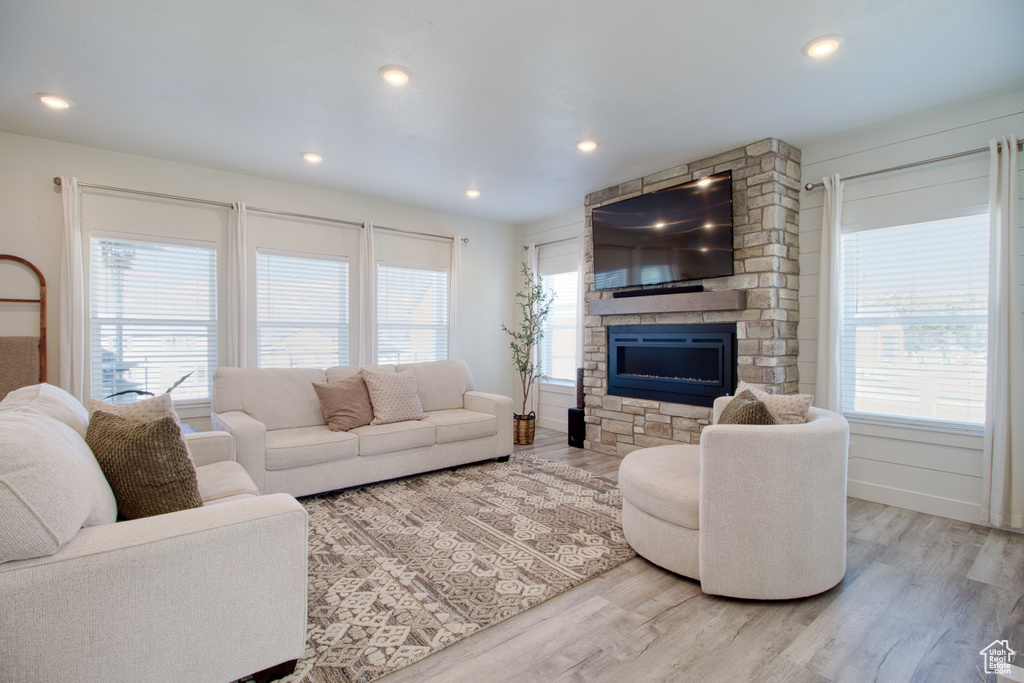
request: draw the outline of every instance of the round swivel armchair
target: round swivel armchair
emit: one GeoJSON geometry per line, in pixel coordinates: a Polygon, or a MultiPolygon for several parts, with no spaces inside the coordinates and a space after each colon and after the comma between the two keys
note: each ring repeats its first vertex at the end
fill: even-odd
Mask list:
{"type": "MultiPolygon", "coordinates": [[[[638,554],[661,567],[699,581],[704,593],[751,599],[790,599],[818,594],[840,583],[846,571],[846,494],[849,424],[840,414],[811,407],[806,423],[764,426],[713,424],[703,429],[700,445],[671,445],[637,450],[627,455],[620,466],[619,483],[623,499],[623,527],[626,540],[638,554]]],[[[715,400],[715,423],[730,397],[715,400]]]]}

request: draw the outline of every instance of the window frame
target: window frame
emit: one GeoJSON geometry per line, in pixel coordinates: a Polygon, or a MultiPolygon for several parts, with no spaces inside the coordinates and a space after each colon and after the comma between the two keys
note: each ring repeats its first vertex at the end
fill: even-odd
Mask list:
{"type": "MultiPolygon", "coordinates": [[[[428,362],[421,360],[403,360],[393,361],[381,359],[382,352],[381,335],[383,330],[388,328],[389,324],[382,324],[381,311],[383,297],[380,285],[381,270],[389,268],[434,272],[444,274],[444,286],[440,288],[444,297],[441,307],[444,317],[443,329],[444,333],[443,348],[441,355],[432,360],[447,360],[449,356],[449,339],[452,333],[449,306],[451,294],[451,274],[450,267],[438,266],[385,259],[379,259],[375,262],[374,277],[374,334],[375,362],[379,364],[388,364],[395,365],[422,362],[428,362]]],[[[422,326],[415,326],[409,325],[406,329],[428,329],[422,326]]],[[[431,325],[430,327],[442,327],[439,325],[431,325]]]]}
{"type": "Polygon", "coordinates": [[[213,258],[212,279],[212,300],[214,317],[204,323],[195,323],[194,327],[202,325],[212,330],[213,346],[207,353],[208,363],[207,368],[209,393],[206,397],[180,399],[172,397],[175,408],[182,417],[190,418],[206,414],[213,397],[213,373],[220,365],[220,345],[222,333],[222,285],[221,260],[223,256],[218,241],[124,231],[102,230],[83,231],[83,274],[84,294],[83,298],[84,322],[83,334],[85,347],[83,357],[86,399],[94,398],[93,373],[94,320],[93,305],[93,240],[119,240],[153,244],[202,248],[211,250],[213,258]]]}

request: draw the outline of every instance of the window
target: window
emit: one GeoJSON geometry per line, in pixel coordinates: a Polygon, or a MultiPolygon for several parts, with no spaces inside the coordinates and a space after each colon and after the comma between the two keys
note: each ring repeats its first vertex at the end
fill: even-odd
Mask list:
{"type": "Polygon", "coordinates": [[[921,424],[950,423],[974,426],[984,423],[986,383],[988,256],[988,215],[969,217],[842,234],[841,352],[844,413],[849,415],[890,418],[921,424]]]}
{"type": "Polygon", "coordinates": [[[349,364],[348,262],[341,258],[311,256],[259,250],[257,254],[257,290],[256,295],[257,363],[259,367],[328,367],[349,364]]]}
{"type": "MultiPolygon", "coordinates": [[[[192,373],[173,393],[175,399],[209,399],[211,392],[211,378],[217,363],[216,249],[206,244],[150,241],[93,236],[90,240],[90,396],[102,399],[118,392],[133,390],[163,393],[183,376],[192,373]]],[[[129,395],[124,400],[135,400],[137,396],[129,395]]]]}
{"type": "Polygon", "coordinates": [[[378,262],[377,275],[377,362],[384,364],[411,363],[446,359],[448,355],[448,270],[416,266],[403,266],[378,262]]]}
{"type": "Polygon", "coordinates": [[[553,292],[555,296],[548,316],[544,321],[542,338],[539,350],[539,358],[543,374],[548,379],[575,382],[576,377],[577,315],[578,275],[576,271],[541,276],[544,288],[553,292]]]}

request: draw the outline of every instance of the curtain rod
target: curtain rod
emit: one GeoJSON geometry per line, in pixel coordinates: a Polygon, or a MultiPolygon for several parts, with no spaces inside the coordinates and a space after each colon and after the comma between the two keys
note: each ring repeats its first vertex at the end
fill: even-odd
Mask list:
{"type": "MultiPolygon", "coordinates": [[[[859,174],[848,176],[841,179],[845,180],[852,180],[895,171],[902,170],[919,166],[990,151],[989,146],[963,152],[928,159],[897,166],[859,174]]],[[[810,191],[824,186],[822,182],[812,183],[809,182],[804,185],[804,189],[810,191]]],[[[1017,143],[1018,151],[1024,149],[1024,141],[1021,141],[1017,143]]]]}
{"type": "MultiPolygon", "coordinates": [[[[233,204],[224,202],[173,195],[123,188],[79,182],[79,187],[119,192],[152,197],[175,200],[228,208],[233,208],[233,204]]],[[[362,227],[363,223],[298,213],[250,206],[246,206],[246,210],[298,218],[321,221],[355,227],[362,227]]],[[[453,240],[453,237],[378,226],[374,226],[382,229],[405,233],[453,240]]],[[[60,187],[62,183],[60,177],[53,177],[54,185],[60,187]]],[[[463,238],[463,243],[469,244],[469,238],[463,238]]]]}
{"type": "MultiPolygon", "coordinates": [[[[577,241],[582,237],[578,235],[573,237],[566,238],[545,242],[535,244],[536,247],[547,246],[558,244],[571,241],[577,241]]],[[[523,245],[523,250],[527,250],[529,248],[527,245],[523,245]]]]}

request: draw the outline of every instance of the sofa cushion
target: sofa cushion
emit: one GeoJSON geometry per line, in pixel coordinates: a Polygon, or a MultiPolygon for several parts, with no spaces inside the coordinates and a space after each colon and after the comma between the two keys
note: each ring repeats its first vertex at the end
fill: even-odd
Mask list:
{"type": "Polygon", "coordinates": [[[424,410],[431,411],[463,408],[463,394],[474,389],[473,380],[466,362],[455,360],[445,360],[395,366],[397,371],[412,370],[416,378],[418,394],[424,410]]]}
{"type": "Polygon", "coordinates": [[[623,498],[642,511],[665,521],[693,530],[699,529],[700,471],[700,445],[671,445],[641,449],[628,454],[619,466],[619,485],[623,498]]]}
{"type": "Polygon", "coordinates": [[[435,425],[425,421],[406,421],[381,425],[370,425],[356,428],[349,433],[359,436],[359,456],[370,456],[432,445],[435,441],[435,425]]]}
{"type": "Polygon", "coordinates": [[[0,413],[0,563],[53,554],[76,535],[81,527],[114,523],[117,511],[113,493],[91,451],[75,429],[34,409],[0,413]]]}
{"type": "Polygon", "coordinates": [[[80,401],[63,389],[47,383],[43,383],[20,388],[10,392],[0,403],[0,413],[29,409],[57,420],[71,427],[84,439],[88,425],[88,413],[80,401]]]}
{"type": "Polygon", "coordinates": [[[441,410],[428,412],[425,421],[435,425],[435,443],[448,443],[492,436],[497,433],[497,418],[493,415],[467,410],[461,409],[441,410]]]}
{"type": "Polygon", "coordinates": [[[751,391],[755,398],[763,402],[776,418],[777,424],[801,424],[806,422],[809,409],[815,397],[809,394],[770,394],[752,385],[740,381],[736,389],[737,396],[747,390],[751,391]]]}
{"type": "Polygon", "coordinates": [[[347,431],[355,427],[369,424],[374,416],[369,394],[362,376],[358,375],[336,382],[324,383],[313,383],[323,415],[330,431],[347,431]]]}
{"type": "MultiPolygon", "coordinates": [[[[165,417],[171,417],[176,424],[181,428],[181,422],[173,406],[173,401],[170,394],[166,393],[129,403],[113,404],[91,398],[88,403],[88,410],[90,418],[95,412],[100,411],[115,415],[133,422],[152,422],[165,417]]],[[[187,442],[183,442],[190,461],[192,461],[192,456],[187,442]]]]}
{"type": "Polygon", "coordinates": [[[374,415],[371,425],[380,425],[409,420],[422,420],[425,416],[417,391],[416,377],[412,371],[406,371],[394,373],[378,372],[365,369],[363,375],[370,397],[374,415]]]}
{"type": "Polygon", "coordinates": [[[204,505],[227,497],[247,495],[258,496],[260,492],[249,475],[239,463],[232,461],[221,461],[196,468],[198,489],[204,505]]]}
{"type": "Polygon", "coordinates": [[[333,432],[325,425],[270,430],[266,432],[266,447],[265,470],[282,470],[337,461],[358,456],[358,439],[350,432],[333,432]]]}
{"type": "Polygon", "coordinates": [[[322,425],[326,424],[311,382],[327,382],[325,370],[313,368],[244,368],[222,367],[215,370],[214,379],[213,413],[223,413],[237,410],[244,412],[265,425],[268,431],[286,428],[322,425]]]}
{"type": "Polygon", "coordinates": [[[764,403],[756,398],[750,390],[744,390],[731,400],[723,410],[718,419],[718,424],[757,425],[773,425],[777,423],[776,417],[764,403]]]}
{"type": "Polygon", "coordinates": [[[395,373],[395,365],[385,364],[383,365],[359,366],[335,366],[327,369],[326,373],[327,383],[339,382],[359,374],[364,369],[378,372],[395,373]]]}
{"type": "Polygon", "coordinates": [[[188,454],[180,428],[170,416],[150,422],[137,422],[99,410],[92,415],[86,439],[113,490],[120,517],[131,520],[189,509],[202,506],[195,468],[188,454]]]}

